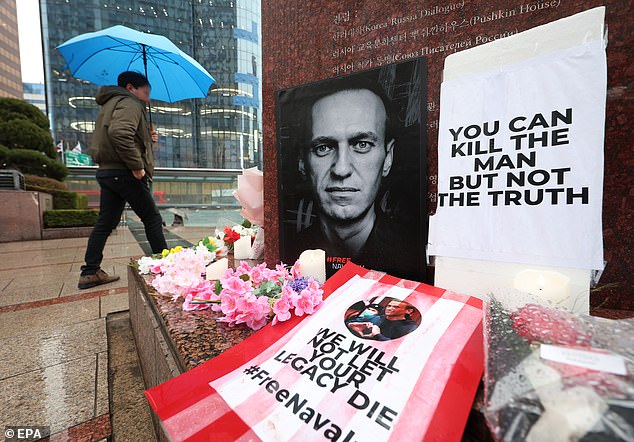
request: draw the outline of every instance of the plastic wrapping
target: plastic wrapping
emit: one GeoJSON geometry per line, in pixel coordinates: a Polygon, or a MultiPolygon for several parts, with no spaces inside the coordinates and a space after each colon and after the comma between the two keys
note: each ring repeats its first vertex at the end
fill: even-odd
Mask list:
{"type": "Polygon", "coordinates": [[[574,314],[549,306],[539,305],[524,294],[516,292],[492,296],[484,311],[486,364],[485,369],[485,416],[495,439],[499,441],[561,442],[578,441],[634,441],[634,319],[613,320],[574,314]]]}

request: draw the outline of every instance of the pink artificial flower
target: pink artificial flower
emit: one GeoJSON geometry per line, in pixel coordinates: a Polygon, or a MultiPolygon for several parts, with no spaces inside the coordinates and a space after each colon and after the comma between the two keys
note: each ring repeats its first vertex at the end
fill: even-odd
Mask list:
{"type": "Polygon", "coordinates": [[[233,276],[240,276],[235,273],[235,272],[230,266],[226,271],[223,277],[221,280],[222,282],[222,279],[227,279],[233,276]]]}
{"type": "Polygon", "coordinates": [[[236,316],[238,323],[244,322],[249,327],[254,330],[257,330],[263,327],[268,321],[268,317],[271,312],[271,308],[268,301],[268,297],[264,296],[256,297],[253,295],[249,297],[241,298],[245,302],[239,303],[242,313],[236,316]]]}
{"type": "Polygon", "coordinates": [[[263,316],[259,318],[251,317],[246,321],[246,325],[252,329],[253,330],[258,330],[263,327],[268,323],[268,316],[263,316]]]}
{"type": "Polygon", "coordinates": [[[209,300],[211,295],[214,294],[214,284],[210,281],[206,280],[202,280],[199,284],[190,288],[189,293],[193,295],[197,299],[209,300]]]}
{"type": "Polygon", "coordinates": [[[317,309],[323,300],[323,291],[320,289],[318,284],[311,278],[308,286],[297,296],[292,299],[293,306],[295,307],[295,314],[300,317],[304,314],[313,314],[317,309]]]}
{"type": "Polygon", "coordinates": [[[223,288],[223,292],[231,292],[236,296],[240,296],[250,292],[252,286],[250,281],[243,281],[240,277],[236,276],[232,276],[228,278],[222,278],[220,281],[223,288]]]}
{"type": "Polygon", "coordinates": [[[222,292],[220,296],[221,304],[220,303],[220,309],[224,315],[229,315],[235,312],[237,308],[237,298],[231,294],[226,293],[222,292]]]}
{"type": "Polygon", "coordinates": [[[162,264],[163,264],[161,260],[158,260],[158,261],[150,266],[150,271],[155,274],[159,274],[162,273],[162,264]]]}
{"type": "Polygon", "coordinates": [[[286,266],[282,263],[278,264],[277,263],[275,270],[276,276],[285,280],[286,280],[290,279],[290,275],[286,268],[286,266]]]}
{"type": "Polygon", "coordinates": [[[266,269],[266,263],[262,263],[262,264],[255,266],[250,269],[249,275],[251,280],[254,285],[260,284],[262,282],[267,279],[268,273],[268,269],[266,269]]]}
{"type": "Polygon", "coordinates": [[[203,280],[197,285],[190,288],[185,298],[183,305],[183,310],[187,311],[196,310],[203,310],[211,307],[213,311],[217,311],[221,308],[219,305],[210,303],[202,304],[191,304],[192,301],[202,300],[207,301],[219,301],[220,297],[214,293],[214,285],[211,281],[203,280]]]}
{"type": "Polygon", "coordinates": [[[257,298],[254,294],[249,292],[240,297],[239,296],[236,300],[236,309],[242,312],[249,311],[252,303],[256,302],[257,298]]]}
{"type": "Polygon", "coordinates": [[[313,290],[312,291],[316,294],[314,295],[318,295],[321,297],[323,295],[323,291],[320,287],[320,285],[314,278],[310,277],[309,280],[307,289],[313,290]],[[321,293],[316,293],[319,292],[321,293]]]}
{"type": "Polygon", "coordinates": [[[193,299],[193,295],[191,294],[187,294],[183,303],[182,309],[185,311],[189,311],[202,310],[208,308],[210,304],[190,304],[193,299]]]}
{"type": "Polygon", "coordinates": [[[302,276],[301,273],[299,260],[297,260],[291,269],[291,274],[292,278],[297,278],[302,276]]]}
{"type": "Polygon", "coordinates": [[[216,320],[218,321],[227,323],[229,327],[232,327],[239,323],[236,320],[236,314],[235,312],[232,312],[224,314],[226,315],[220,318],[216,320]]]}
{"type": "Polygon", "coordinates": [[[297,296],[295,292],[288,284],[284,284],[282,288],[281,297],[284,298],[291,300],[297,296]]]}
{"type": "Polygon", "coordinates": [[[291,315],[290,310],[292,306],[288,297],[283,295],[282,297],[276,300],[273,306],[273,312],[275,315],[272,321],[272,325],[275,325],[279,322],[285,321],[290,319],[291,315]]]}
{"type": "Polygon", "coordinates": [[[251,268],[246,261],[241,261],[239,266],[235,269],[235,274],[239,276],[240,275],[249,274],[251,270],[251,268]]]}

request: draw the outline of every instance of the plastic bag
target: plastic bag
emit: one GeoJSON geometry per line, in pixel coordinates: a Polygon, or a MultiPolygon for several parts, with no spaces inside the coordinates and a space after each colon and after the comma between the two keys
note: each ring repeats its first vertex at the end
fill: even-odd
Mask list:
{"type": "Polygon", "coordinates": [[[613,320],[574,314],[554,307],[541,305],[528,295],[514,291],[492,297],[485,310],[485,416],[495,439],[499,441],[525,441],[533,442],[634,440],[634,319],[613,320]]]}

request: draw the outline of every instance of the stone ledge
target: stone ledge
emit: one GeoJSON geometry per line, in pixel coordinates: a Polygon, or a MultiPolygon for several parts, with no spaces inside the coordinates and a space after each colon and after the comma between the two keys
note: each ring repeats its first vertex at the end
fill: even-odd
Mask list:
{"type": "Polygon", "coordinates": [[[93,226],[88,226],[86,227],[77,227],[55,228],[48,228],[42,229],[42,240],[55,239],[87,237],[88,237],[92,230],[93,226]]]}
{"type": "Polygon", "coordinates": [[[0,242],[38,240],[42,239],[41,234],[41,230],[43,226],[43,211],[52,209],[52,196],[43,192],[28,191],[0,190],[0,225],[3,227],[0,230],[0,242]]]}

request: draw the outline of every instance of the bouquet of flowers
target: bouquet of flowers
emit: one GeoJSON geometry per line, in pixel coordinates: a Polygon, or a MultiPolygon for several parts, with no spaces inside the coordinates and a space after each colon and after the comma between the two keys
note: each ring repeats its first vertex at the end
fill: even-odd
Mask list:
{"type": "MultiPolygon", "coordinates": [[[[574,314],[552,307],[529,302],[511,308],[513,303],[502,295],[492,296],[485,312],[485,349],[487,358],[485,370],[485,417],[497,441],[549,441],[634,440],[634,347],[631,340],[634,335],[634,320],[610,320],[574,314]]],[[[514,297],[528,297],[515,291],[514,297]]]]}
{"type": "Polygon", "coordinates": [[[186,294],[187,290],[201,281],[207,265],[213,261],[219,256],[227,255],[227,248],[222,240],[212,236],[201,239],[196,246],[191,248],[185,248],[181,246],[177,246],[171,249],[164,249],[161,254],[141,258],[137,261],[139,273],[156,275],[151,284],[160,293],[172,295],[175,299],[186,294]]]}
{"type": "Polygon", "coordinates": [[[209,309],[223,314],[219,321],[228,323],[230,327],[243,323],[255,330],[261,328],[272,318],[273,326],[278,322],[289,320],[293,313],[298,316],[314,313],[323,301],[323,291],[314,279],[301,276],[298,263],[289,268],[283,264],[277,265],[275,269],[268,269],[264,263],[253,267],[242,261],[236,270],[228,269],[223,278],[216,281],[208,281],[204,277],[206,266],[217,257],[227,253],[225,242],[217,237],[205,237],[193,248],[184,248],[179,246],[150,257],[143,257],[138,260],[138,269],[141,274],[154,274],[151,284],[160,294],[171,296],[175,300],[184,297],[183,310],[187,311],[209,309]]]}
{"type": "Polygon", "coordinates": [[[272,324],[290,319],[293,313],[298,316],[314,313],[323,301],[323,291],[314,279],[300,276],[297,263],[289,270],[284,264],[278,264],[275,269],[269,269],[263,264],[251,267],[244,261],[236,270],[228,269],[224,277],[215,282],[203,281],[198,285],[191,288],[185,296],[183,310],[198,310],[209,308],[224,315],[218,320],[232,326],[243,323],[254,330],[263,327],[272,316],[272,324]]]}
{"type": "Polygon", "coordinates": [[[216,238],[220,239],[227,245],[230,250],[233,248],[233,244],[239,239],[244,236],[247,236],[251,238],[252,244],[255,239],[259,229],[255,226],[251,225],[249,221],[245,220],[241,225],[236,225],[232,227],[228,226],[224,227],[223,231],[216,230],[216,238]]]}

